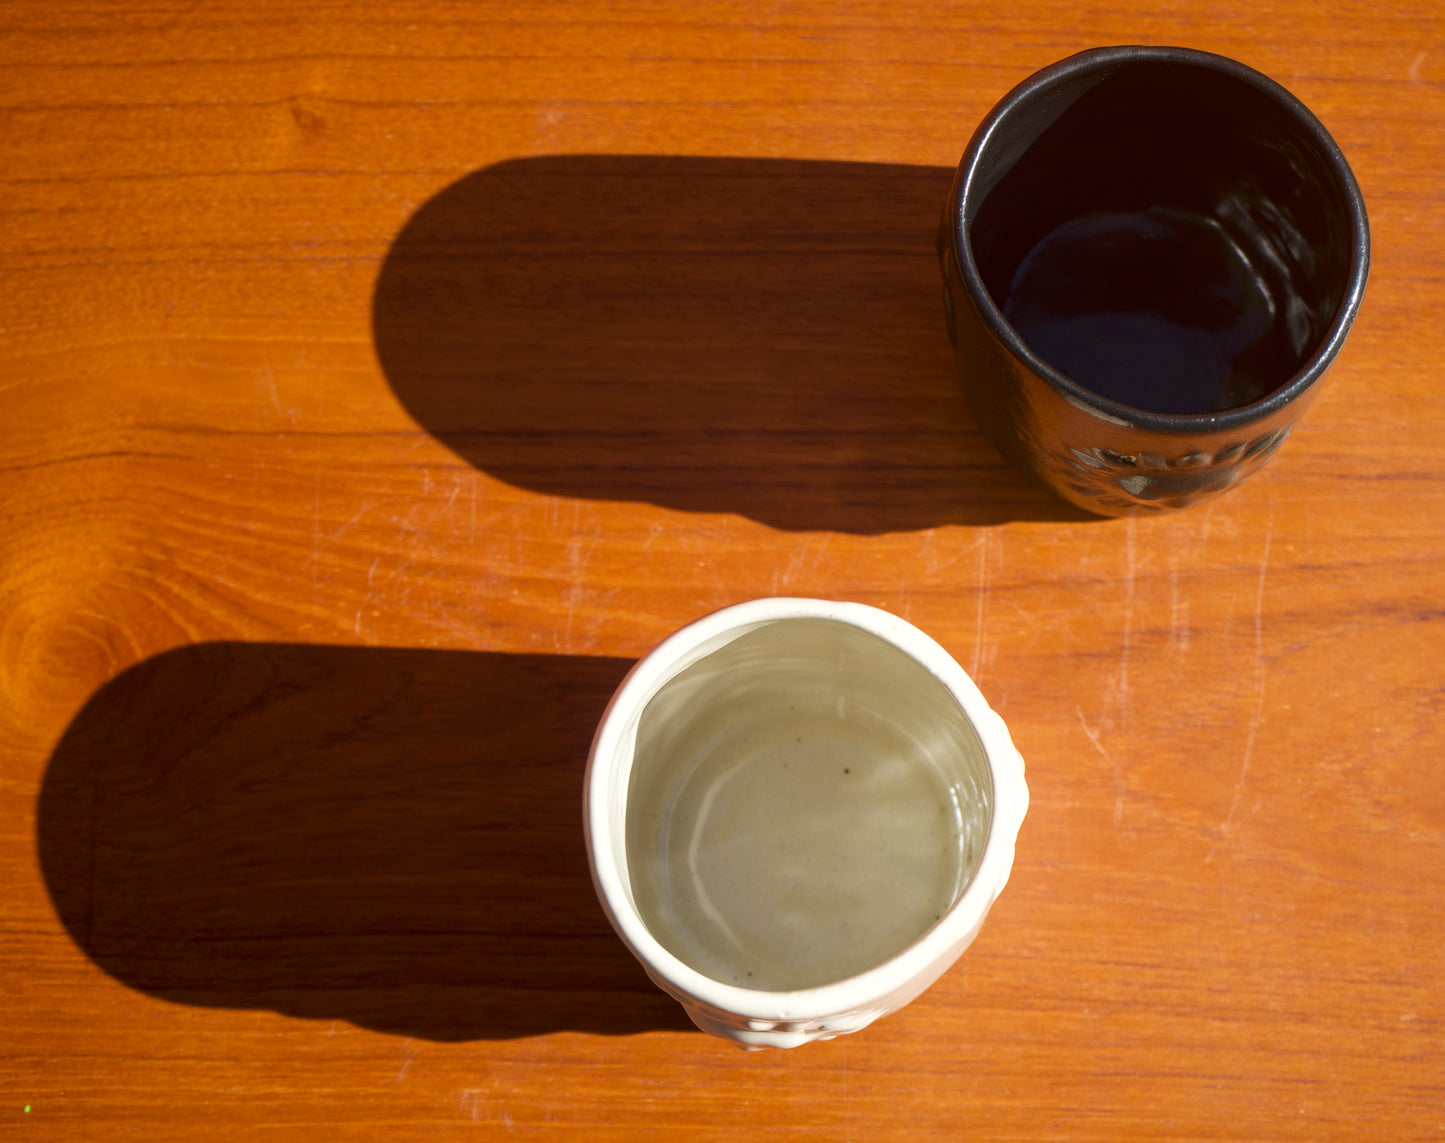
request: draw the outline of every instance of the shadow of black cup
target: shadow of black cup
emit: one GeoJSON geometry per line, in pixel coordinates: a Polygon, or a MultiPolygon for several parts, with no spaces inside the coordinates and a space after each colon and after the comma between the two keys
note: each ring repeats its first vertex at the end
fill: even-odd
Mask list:
{"type": "Polygon", "coordinates": [[[1308,109],[1278,84],[1234,60],[1183,48],[1113,47],[1083,52],[1035,74],[1005,97],[979,126],[960,164],[938,236],[946,315],[961,382],[982,428],[1013,463],[1077,506],[1108,517],[1183,507],[1221,494],[1269,460],[1311,403],[1358,310],[1368,273],[1369,239],[1363,196],[1339,148],[1308,109]]]}
{"type": "Polygon", "coordinates": [[[1020,477],[977,430],[949,369],[947,345],[938,335],[933,229],[953,172],[942,167],[687,156],[557,155],[511,159],[468,174],[423,203],[396,237],[377,276],[373,314],[376,355],[396,396],[416,422],[468,464],[519,489],[568,498],[659,506],[675,512],[735,514],[781,530],[876,534],[1023,519],[1072,520],[1079,514],[1020,477]]]}

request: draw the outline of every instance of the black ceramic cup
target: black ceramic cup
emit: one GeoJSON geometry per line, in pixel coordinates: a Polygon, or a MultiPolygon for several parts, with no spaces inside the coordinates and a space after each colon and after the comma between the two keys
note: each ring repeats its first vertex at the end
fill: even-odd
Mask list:
{"type": "Polygon", "coordinates": [[[1107,517],[1178,508],[1221,494],[1264,463],[1290,434],[1344,341],[1362,299],[1369,262],[1368,224],[1360,190],[1339,148],[1309,110],[1280,85],[1236,61],[1191,49],[1129,46],[1088,50],[1038,72],[1005,96],[978,128],[959,167],[938,235],[946,318],[961,382],[981,426],[1010,460],[1075,505],[1107,517]]]}

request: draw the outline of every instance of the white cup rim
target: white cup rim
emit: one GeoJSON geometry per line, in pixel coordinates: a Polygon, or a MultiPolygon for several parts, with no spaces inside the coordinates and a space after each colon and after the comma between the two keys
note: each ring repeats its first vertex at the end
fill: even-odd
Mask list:
{"type": "Polygon", "coordinates": [[[1012,864],[1015,838],[1029,802],[1022,761],[1003,723],[959,664],[932,638],[904,619],[866,604],[795,597],[767,597],[733,605],[700,618],[672,634],[634,666],[613,697],[599,725],[588,760],[584,794],[584,825],[592,877],[601,903],[619,936],[662,987],[687,1001],[746,1019],[771,1022],[814,1018],[857,1009],[893,994],[910,980],[928,973],[952,947],[964,947],[1003,887],[1012,864]],[[933,927],[905,949],[863,973],[816,987],[786,991],[766,991],[726,984],[703,974],[676,957],[651,934],[634,905],[626,878],[626,857],[614,819],[617,785],[613,772],[620,759],[631,759],[626,739],[634,735],[641,712],[663,684],[691,664],[748,631],[767,624],[794,619],[833,620],[866,631],[908,654],[949,690],[978,734],[994,785],[992,820],[980,862],[966,889],[933,927]]]}

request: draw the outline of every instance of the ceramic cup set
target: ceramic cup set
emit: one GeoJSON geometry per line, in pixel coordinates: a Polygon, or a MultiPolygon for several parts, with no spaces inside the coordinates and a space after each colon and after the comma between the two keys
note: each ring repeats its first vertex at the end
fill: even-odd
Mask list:
{"type": "MultiPolygon", "coordinates": [[[[938,233],[946,318],[960,380],[982,428],[1012,462],[1073,504],[1105,516],[1179,508],[1222,493],[1274,455],[1310,402],[1357,314],[1368,269],[1368,228],[1359,189],[1338,147],[1306,107],[1267,77],[1223,57],[1180,48],[1119,47],[1082,52],[1036,74],[1005,96],[979,127],[962,160],[938,233]]],[[[682,1004],[699,1028],[749,1047],[788,1047],[856,1031],[918,996],[965,951],[1007,881],[1028,800],[1023,763],[1004,725],[950,654],[915,626],[870,606],[805,599],[760,599],[715,612],[676,632],[637,664],[614,696],[594,738],[585,785],[585,829],[593,879],[609,921],[655,982],[682,1004]]]]}

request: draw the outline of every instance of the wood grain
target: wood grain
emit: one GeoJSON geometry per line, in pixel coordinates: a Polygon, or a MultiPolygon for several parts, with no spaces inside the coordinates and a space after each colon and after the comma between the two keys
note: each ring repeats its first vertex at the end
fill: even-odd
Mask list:
{"type": "Polygon", "coordinates": [[[1445,607],[1445,400],[1436,381],[1445,306],[1445,15],[1437,3],[1101,8],[1031,0],[1003,9],[960,4],[182,4],[0,3],[0,1003],[0,1132],[7,1138],[410,1138],[450,1130],[500,1138],[1445,1138],[1445,607]],[[1175,42],[1234,55],[1285,83],[1320,115],[1356,169],[1371,213],[1375,263],[1362,315],[1322,397],[1270,466],[1221,500],[1161,519],[1085,520],[1012,473],[978,434],[951,378],[931,241],[949,173],[981,115],[1030,71],[1085,46],[1175,42]],[[611,938],[586,882],[577,796],[590,729],[626,666],[674,627],[720,605],[774,592],[854,599],[903,614],[951,650],[1010,724],[1034,793],[1013,878],[972,950],[923,999],[858,1036],[789,1053],[745,1054],[690,1030],[611,938]]]}

